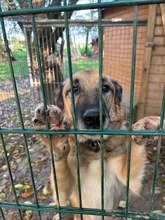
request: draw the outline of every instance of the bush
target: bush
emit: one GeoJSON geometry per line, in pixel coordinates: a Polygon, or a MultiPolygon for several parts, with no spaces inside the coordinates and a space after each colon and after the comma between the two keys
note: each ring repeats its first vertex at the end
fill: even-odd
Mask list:
{"type": "MultiPolygon", "coordinates": [[[[90,44],[88,47],[87,57],[91,57],[92,50],[92,46],[90,44]]],[[[85,46],[81,46],[80,49],[81,56],[85,56],[85,46]]]]}

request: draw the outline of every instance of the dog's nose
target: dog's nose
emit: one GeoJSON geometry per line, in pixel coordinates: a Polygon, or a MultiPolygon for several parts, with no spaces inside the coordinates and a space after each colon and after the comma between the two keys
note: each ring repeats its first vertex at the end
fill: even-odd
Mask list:
{"type": "MultiPolygon", "coordinates": [[[[99,110],[95,109],[89,109],[87,110],[86,110],[83,116],[83,120],[85,125],[87,129],[99,129],[100,127],[100,114],[99,110]]],[[[103,123],[105,119],[105,118],[103,114],[103,123]]]]}

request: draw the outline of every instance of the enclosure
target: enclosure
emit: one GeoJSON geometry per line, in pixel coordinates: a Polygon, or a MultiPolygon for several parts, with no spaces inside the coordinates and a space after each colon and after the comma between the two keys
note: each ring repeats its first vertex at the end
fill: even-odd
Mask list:
{"type": "MultiPolygon", "coordinates": [[[[164,18],[164,4],[158,5],[147,5],[139,6],[138,15],[137,42],[136,52],[135,81],[135,104],[137,107],[135,115],[136,119],[139,119],[145,116],[152,115],[160,115],[161,109],[161,103],[163,95],[163,91],[165,78],[164,66],[165,64],[164,59],[165,53],[164,18]]],[[[132,20],[134,16],[134,9],[132,6],[126,7],[111,8],[103,10],[103,18],[108,19],[116,20],[112,27],[103,27],[104,44],[103,47],[104,48],[103,71],[107,72],[115,79],[122,83],[122,84],[127,97],[129,94],[130,82],[132,41],[133,31],[132,20]],[[122,24],[118,25],[120,21],[122,24]]]]}
{"type": "MultiPolygon", "coordinates": [[[[119,217],[123,219],[165,219],[165,201],[165,146],[163,124],[165,109],[165,7],[164,0],[108,1],[28,1],[18,1],[16,5],[14,1],[2,1],[0,13],[1,24],[0,39],[0,119],[1,122],[0,133],[1,138],[0,151],[0,211],[2,219],[59,219],[65,219],[66,212],[80,214],[82,220],[84,214],[104,217],[109,216],[119,217]],[[146,172],[140,197],[129,197],[129,167],[127,177],[127,186],[118,210],[109,211],[104,209],[104,184],[102,184],[102,209],[86,208],[81,206],[77,208],[58,206],[52,202],[52,191],[49,186],[50,166],[54,166],[54,178],[56,178],[53,156],[38,139],[36,134],[72,134],[76,135],[90,132],[91,134],[108,135],[146,135],[150,136],[155,135],[159,137],[157,142],[149,143],[146,148],[148,162],[146,166],[146,172]],[[108,74],[122,85],[124,94],[124,100],[128,108],[129,130],[80,130],[76,129],[51,131],[48,126],[46,130],[33,130],[32,119],[34,115],[34,110],[38,103],[43,101],[45,106],[53,102],[53,90],[62,83],[68,76],[73,86],[73,73],[83,69],[98,69],[100,80],[103,72],[108,74]],[[132,129],[133,121],[148,115],[161,115],[159,130],[136,131],[132,129]]],[[[131,141],[129,147],[129,156],[128,160],[130,164],[131,141]]],[[[100,161],[103,167],[103,157],[100,152],[100,161]]],[[[77,165],[78,180],[81,174],[77,165]]],[[[100,111],[102,108],[101,93],[100,95],[100,111]]],[[[79,185],[80,201],[81,199],[81,185],[79,185]]],[[[75,118],[74,105],[73,103],[73,118],[75,118]]],[[[102,183],[104,183],[104,175],[102,175],[102,183]]]]}

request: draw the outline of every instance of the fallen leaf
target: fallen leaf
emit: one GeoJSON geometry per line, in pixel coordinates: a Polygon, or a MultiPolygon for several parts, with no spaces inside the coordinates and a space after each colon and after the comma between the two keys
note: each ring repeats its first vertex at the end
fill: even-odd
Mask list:
{"type": "Polygon", "coordinates": [[[4,193],[0,193],[0,202],[4,201],[5,197],[5,194],[4,193]]]}
{"type": "Polygon", "coordinates": [[[161,177],[161,182],[165,182],[165,177],[163,177],[162,179],[161,177]]]}
{"type": "Polygon", "coordinates": [[[157,195],[161,193],[161,188],[160,187],[156,187],[155,190],[155,194],[157,194],[157,195]]]}
{"type": "Polygon", "coordinates": [[[53,191],[52,190],[49,186],[45,186],[43,189],[43,193],[44,195],[48,195],[52,194],[53,191]]]}
{"type": "Polygon", "coordinates": [[[126,207],[126,202],[121,200],[119,204],[119,207],[124,208],[126,207]]]}
{"type": "Polygon", "coordinates": [[[25,190],[30,189],[30,186],[27,184],[16,184],[15,187],[16,189],[25,190]]]}
{"type": "Polygon", "coordinates": [[[15,209],[14,211],[12,210],[13,211],[9,211],[8,216],[12,218],[13,218],[16,213],[15,209]]]}
{"type": "Polygon", "coordinates": [[[43,195],[39,195],[36,197],[40,200],[46,200],[47,198],[48,197],[43,195]]]}
{"type": "Polygon", "coordinates": [[[53,206],[57,206],[57,203],[51,203],[48,205],[53,206]]]}
{"type": "Polygon", "coordinates": [[[25,192],[21,193],[21,197],[23,198],[27,198],[32,196],[33,194],[32,190],[30,189],[26,190],[25,192]]]}
{"type": "Polygon", "coordinates": [[[31,220],[32,212],[32,210],[24,210],[22,211],[23,219],[26,220],[31,220]]]}
{"type": "Polygon", "coordinates": [[[4,171],[8,170],[7,169],[7,165],[4,165],[0,168],[4,171]]]}
{"type": "Polygon", "coordinates": [[[9,199],[11,202],[15,202],[15,196],[13,195],[12,194],[9,198],[9,199]]]}
{"type": "Polygon", "coordinates": [[[29,201],[25,201],[24,204],[29,205],[33,203],[29,201]]]}
{"type": "Polygon", "coordinates": [[[163,214],[163,210],[154,210],[153,213],[156,214],[163,214]]]}
{"type": "Polygon", "coordinates": [[[52,220],[59,220],[60,218],[59,214],[57,213],[58,214],[54,215],[52,220]]]}
{"type": "Polygon", "coordinates": [[[49,157],[46,156],[42,157],[40,161],[42,161],[42,162],[48,159],[48,158],[49,157]]]}
{"type": "Polygon", "coordinates": [[[19,189],[23,187],[23,184],[16,184],[15,187],[17,189],[19,189]]]}
{"type": "Polygon", "coordinates": [[[18,150],[14,149],[16,150],[13,150],[12,155],[13,156],[17,155],[18,154],[18,150]]]}

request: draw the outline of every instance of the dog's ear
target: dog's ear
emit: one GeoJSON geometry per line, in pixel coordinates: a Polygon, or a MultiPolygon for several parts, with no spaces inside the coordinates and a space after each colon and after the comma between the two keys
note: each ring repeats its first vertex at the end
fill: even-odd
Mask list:
{"type": "Polygon", "coordinates": [[[115,98],[116,104],[120,104],[122,100],[122,90],[123,90],[119,83],[117,81],[113,80],[112,81],[113,85],[114,83],[116,96],[115,98]]]}
{"type": "Polygon", "coordinates": [[[63,97],[62,94],[63,88],[63,84],[59,84],[61,85],[57,87],[54,92],[54,104],[58,106],[62,111],[64,107],[63,97]]]}

